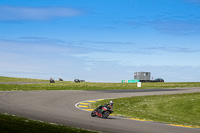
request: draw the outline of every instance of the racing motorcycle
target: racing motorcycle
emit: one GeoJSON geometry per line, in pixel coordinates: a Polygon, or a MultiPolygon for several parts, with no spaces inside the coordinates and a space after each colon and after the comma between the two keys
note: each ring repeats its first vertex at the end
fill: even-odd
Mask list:
{"type": "Polygon", "coordinates": [[[112,113],[113,113],[112,107],[109,105],[108,107],[102,106],[101,106],[97,108],[93,111],[91,113],[92,118],[93,117],[98,116],[102,118],[106,118],[112,113]]]}

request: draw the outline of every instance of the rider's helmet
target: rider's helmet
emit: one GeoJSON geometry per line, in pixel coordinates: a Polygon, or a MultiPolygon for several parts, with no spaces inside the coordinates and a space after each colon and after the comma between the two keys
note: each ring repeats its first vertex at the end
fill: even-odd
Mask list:
{"type": "Polygon", "coordinates": [[[111,102],[110,100],[109,105],[113,106],[113,104],[114,104],[112,100],[111,102]]]}

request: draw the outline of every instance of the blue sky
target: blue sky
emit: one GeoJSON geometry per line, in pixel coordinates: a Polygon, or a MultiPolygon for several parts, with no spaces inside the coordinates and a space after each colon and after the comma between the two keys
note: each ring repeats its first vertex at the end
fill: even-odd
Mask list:
{"type": "Polygon", "coordinates": [[[146,71],[151,73],[152,78],[162,78],[167,82],[200,82],[200,44],[200,0],[75,0],[32,0],[27,2],[27,0],[0,0],[0,75],[4,76],[48,79],[51,77],[55,79],[62,78],[65,80],[71,81],[77,78],[93,82],[119,82],[123,79],[133,79],[134,72],[146,71]]]}

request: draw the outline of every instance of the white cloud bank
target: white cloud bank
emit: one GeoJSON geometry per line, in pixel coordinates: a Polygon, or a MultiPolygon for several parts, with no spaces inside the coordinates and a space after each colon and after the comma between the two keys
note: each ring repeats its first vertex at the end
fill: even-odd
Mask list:
{"type": "Polygon", "coordinates": [[[8,6],[0,6],[0,20],[4,21],[8,21],[15,20],[13,21],[26,20],[46,20],[51,19],[57,17],[70,17],[77,16],[81,14],[81,11],[76,9],[63,7],[26,7],[8,6]]]}

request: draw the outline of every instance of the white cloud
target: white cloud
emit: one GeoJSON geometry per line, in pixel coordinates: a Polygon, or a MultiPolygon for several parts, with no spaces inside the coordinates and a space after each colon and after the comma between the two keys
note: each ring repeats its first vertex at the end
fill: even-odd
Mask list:
{"type": "Polygon", "coordinates": [[[88,71],[92,71],[92,68],[90,67],[86,67],[85,70],[88,71]]]}
{"type": "Polygon", "coordinates": [[[195,3],[200,4],[200,0],[186,0],[184,1],[191,2],[195,3]]]}
{"type": "Polygon", "coordinates": [[[77,16],[81,14],[81,12],[82,11],[71,8],[61,7],[26,7],[8,6],[0,6],[0,20],[8,21],[13,20],[17,21],[20,20],[46,20],[51,19],[57,17],[68,17],[77,16]]]}

